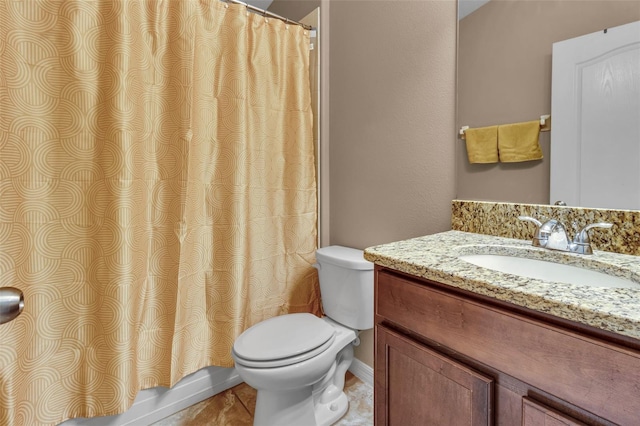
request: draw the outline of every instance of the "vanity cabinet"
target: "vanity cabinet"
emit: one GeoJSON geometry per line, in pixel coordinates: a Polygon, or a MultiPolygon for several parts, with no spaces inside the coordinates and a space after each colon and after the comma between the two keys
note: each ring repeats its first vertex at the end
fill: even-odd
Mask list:
{"type": "Polygon", "coordinates": [[[375,274],[375,425],[528,425],[640,425],[640,342],[619,340],[611,333],[548,318],[543,314],[443,284],[404,274],[376,265],[375,274]]]}

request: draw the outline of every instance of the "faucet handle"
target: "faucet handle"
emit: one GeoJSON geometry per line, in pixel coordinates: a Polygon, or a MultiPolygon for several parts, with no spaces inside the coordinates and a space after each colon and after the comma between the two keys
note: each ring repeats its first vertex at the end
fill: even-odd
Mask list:
{"type": "Polygon", "coordinates": [[[542,230],[544,225],[537,219],[529,216],[518,216],[519,221],[520,220],[534,223],[536,226],[536,230],[534,235],[532,239],[532,245],[538,247],[545,247],[548,241],[549,232],[546,230],[542,230]]]}
{"type": "Polygon", "coordinates": [[[588,230],[595,228],[602,228],[607,229],[611,228],[614,224],[603,222],[599,223],[593,223],[586,226],[579,232],[577,234],[574,240],[575,243],[580,244],[589,244],[590,242],[589,234],[588,230]]]}
{"type": "Polygon", "coordinates": [[[542,224],[538,219],[528,216],[518,216],[518,219],[524,221],[532,222],[533,223],[539,228],[543,225],[542,224]]]}
{"type": "Polygon", "coordinates": [[[576,235],[574,239],[574,243],[578,246],[576,251],[582,254],[592,254],[593,252],[590,243],[589,230],[595,228],[602,228],[607,229],[612,228],[613,224],[605,222],[598,223],[593,223],[586,226],[579,232],[576,235]]]}

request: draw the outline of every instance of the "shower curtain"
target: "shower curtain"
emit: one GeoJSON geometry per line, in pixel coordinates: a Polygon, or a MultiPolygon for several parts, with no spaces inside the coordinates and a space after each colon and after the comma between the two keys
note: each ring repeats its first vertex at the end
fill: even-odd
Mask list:
{"type": "Polygon", "coordinates": [[[269,317],[290,312],[320,312],[317,278],[312,266],[316,244],[316,192],[308,66],[309,34],[300,27],[248,12],[245,7],[212,0],[1,0],[0,5],[0,286],[15,286],[25,293],[25,310],[16,320],[0,326],[0,425],[56,424],[68,418],[108,415],[126,411],[141,388],[171,386],[186,375],[206,366],[233,366],[230,353],[234,338],[250,325],[269,317]]]}

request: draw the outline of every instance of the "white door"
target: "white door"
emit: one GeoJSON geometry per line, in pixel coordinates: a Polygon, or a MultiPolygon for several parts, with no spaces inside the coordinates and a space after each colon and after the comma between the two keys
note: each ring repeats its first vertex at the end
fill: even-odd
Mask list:
{"type": "Polygon", "coordinates": [[[640,21],[553,44],[551,149],[550,156],[551,172],[550,203],[560,200],[575,206],[640,210],[640,21]]]}

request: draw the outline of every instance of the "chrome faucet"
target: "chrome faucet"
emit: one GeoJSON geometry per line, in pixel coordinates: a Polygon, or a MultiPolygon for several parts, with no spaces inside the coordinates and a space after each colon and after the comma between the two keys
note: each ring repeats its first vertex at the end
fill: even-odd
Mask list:
{"type": "Polygon", "coordinates": [[[525,216],[519,216],[518,219],[534,223],[537,227],[536,231],[532,240],[532,245],[553,250],[564,251],[581,254],[594,254],[590,243],[589,234],[589,230],[595,228],[611,228],[613,224],[603,222],[590,224],[584,227],[581,231],[577,233],[573,241],[569,243],[569,238],[565,227],[562,223],[555,219],[551,219],[543,223],[533,217],[525,216]]]}

